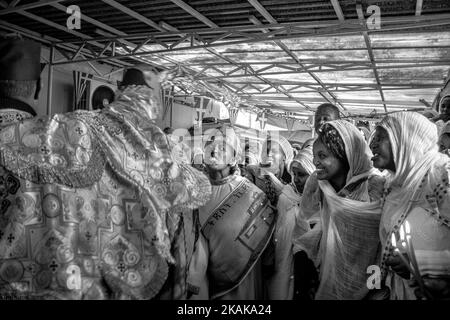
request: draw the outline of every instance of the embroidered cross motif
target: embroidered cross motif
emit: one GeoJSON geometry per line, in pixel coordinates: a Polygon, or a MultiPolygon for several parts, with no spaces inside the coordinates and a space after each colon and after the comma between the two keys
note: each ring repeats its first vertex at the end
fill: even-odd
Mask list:
{"type": "Polygon", "coordinates": [[[15,238],[14,235],[10,233],[7,239],[10,244],[12,243],[15,238]]]}
{"type": "Polygon", "coordinates": [[[41,152],[47,155],[50,154],[51,150],[48,148],[49,147],[45,145],[41,147],[40,150],[41,152]]]}
{"type": "Polygon", "coordinates": [[[79,127],[78,126],[75,130],[79,135],[83,134],[83,130],[79,127]]]}
{"type": "Polygon", "coordinates": [[[55,273],[59,266],[59,264],[57,264],[55,260],[52,260],[51,265],[50,263],[49,268],[53,271],[51,272],[55,273]]]}
{"type": "Polygon", "coordinates": [[[117,268],[122,274],[126,269],[126,267],[124,263],[122,262],[120,262],[117,267],[117,268]]]}

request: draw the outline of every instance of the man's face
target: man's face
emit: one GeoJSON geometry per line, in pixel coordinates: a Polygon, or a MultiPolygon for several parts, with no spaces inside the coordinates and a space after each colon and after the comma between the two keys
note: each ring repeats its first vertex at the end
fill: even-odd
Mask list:
{"type": "Polygon", "coordinates": [[[328,121],[336,120],[339,118],[339,114],[332,108],[328,107],[323,107],[325,108],[319,108],[316,112],[314,120],[314,127],[317,134],[318,130],[322,124],[328,121]]]}
{"type": "Polygon", "coordinates": [[[206,144],[205,148],[204,161],[206,165],[210,170],[214,170],[219,171],[224,169],[230,164],[234,161],[234,152],[233,148],[229,145],[222,139],[218,139],[216,140],[210,141],[206,144]]]}

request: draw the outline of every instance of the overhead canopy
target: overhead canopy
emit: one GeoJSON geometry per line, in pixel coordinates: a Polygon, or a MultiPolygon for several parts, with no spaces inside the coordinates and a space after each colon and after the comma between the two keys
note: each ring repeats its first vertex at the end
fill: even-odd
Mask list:
{"type": "Polygon", "coordinates": [[[131,0],[80,0],[64,1],[2,0],[0,4],[0,28],[6,32],[17,31],[53,46],[63,54],[59,60],[52,61],[53,65],[91,61],[103,61],[118,69],[144,61],[164,70],[181,66],[195,78],[228,90],[240,99],[241,106],[256,110],[267,109],[274,113],[295,117],[310,116],[318,105],[325,102],[335,103],[345,114],[362,115],[406,109],[423,109],[432,103],[448,75],[450,66],[450,0],[393,0],[387,1],[321,0],[300,1],[296,0],[222,0],[218,1],[192,0],[137,1],[131,0]],[[66,11],[68,5],[78,5],[81,11],[81,30],[69,30],[66,23],[69,16],[66,11]]]}

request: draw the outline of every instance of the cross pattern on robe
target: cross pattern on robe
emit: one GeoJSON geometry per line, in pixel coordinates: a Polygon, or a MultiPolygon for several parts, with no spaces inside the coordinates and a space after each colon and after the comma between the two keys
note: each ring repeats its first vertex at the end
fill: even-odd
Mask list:
{"type": "Polygon", "coordinates": [[[55,260],[52,260],[51,264],[49,266],[50,270],[51,269],[53,273],[56,272],[57,268],[58,270],[59,264],[57,264],[55,260]]]}
{"type": "Polygon", "coordinates": [[[83,134],[83,130],[79,127],[78,126],[75,130],[79,135],[83,134]]]}
{"type": "Polygon", "coordinates": [[[117,269],[122,273],[126,270],[126,267],[124,263],[122,262],[121,262],[117,265],[117,269]]]}
{"type": "Polygon", "coordinates": [[[41,147],[41,152],[47,155],[50,154],[51,150],[48,148],[49,147],[45,145],[41,147]]]}
{"type": "Polygon", "coordinates": [[[12,243],[15,238],[14,235],[10,233],[7,239],[10,244],[12,243]]]}

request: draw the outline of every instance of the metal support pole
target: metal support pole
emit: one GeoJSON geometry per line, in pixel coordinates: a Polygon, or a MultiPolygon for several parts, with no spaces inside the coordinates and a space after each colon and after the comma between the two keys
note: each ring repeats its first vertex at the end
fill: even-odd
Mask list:
{"type": "Polygon", "coordinates": [[[48,77],[47,96],[47,115],[49,116],[51,115],[52,95],[53,74],[53,70],[54,52],[54,48],[53,44],[50,48],[50,52],[48,68],[48,77]]]}

